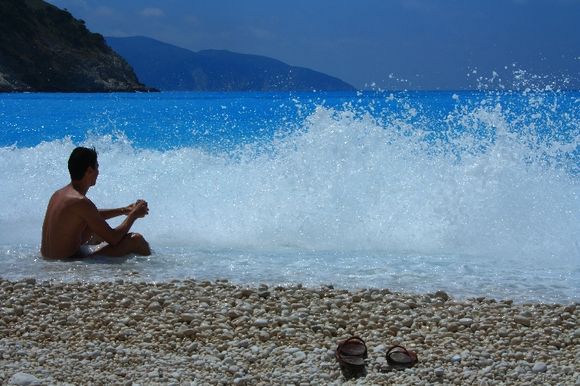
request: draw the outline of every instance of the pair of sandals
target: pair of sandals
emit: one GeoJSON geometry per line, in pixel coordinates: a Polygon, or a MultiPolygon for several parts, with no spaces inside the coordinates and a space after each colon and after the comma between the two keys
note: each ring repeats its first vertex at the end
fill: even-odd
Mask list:
{"type": "MultiPolygon", "coordinates": [[[[367,348],[365,343],[360,337],[354,336],[339,343],[336,352],[336,358],[343,374],[347,378],[354,378],[361,377],[366,375],[366,364],[365,360],[368,356],[367,348]]],[[[387,363],[394,369],[403,369],[412,367],[419,361],[415,352],[408,350],[402,346],[396,345],[389,348],[386,354],[387,363]]]]}

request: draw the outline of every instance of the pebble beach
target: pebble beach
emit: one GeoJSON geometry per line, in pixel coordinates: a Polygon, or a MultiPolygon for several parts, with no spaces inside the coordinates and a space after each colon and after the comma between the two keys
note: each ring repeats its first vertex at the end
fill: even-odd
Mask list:
{"type": "Polygon", "coordinates": [[[41,282],[31,278],[20,281],[0,280],[0,384],[33,385],[70,384],[145,385],[155,384],[232,385],[543,385],[580,385],[580,307],[576,304],[518,304],[511,301],[484,298],[457,300],[442,291],[429,294],[394,293],[386,289],[365,289],[351,291],[325,286],[319,288],[258,286],[250,287],[237,285],[224,280],[210,281],[178,281],[166,283],[144,283],[120,280],[96,283],[41,282]],[[339,341],[353,335],[362,337],[368,346],[367,376],[356,379],[345,379],[333,354],[339,341]],[[419,364],[403,371],[390,368],[385,359],[385,352],[395,343],[417,352],[419,364]]]}

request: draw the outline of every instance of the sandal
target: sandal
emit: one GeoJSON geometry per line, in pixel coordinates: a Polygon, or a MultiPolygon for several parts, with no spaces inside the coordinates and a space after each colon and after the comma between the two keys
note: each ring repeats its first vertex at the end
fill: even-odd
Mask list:
{"type": "Polygon", "coordinates": [[[386,359],[389,365],[394,368],[401,369],[413,367],[418,361],[417,354],[413,351],[408,350],[402,346],[396,345],[388,350],[386,354],[386,359]]]}
{"type": "Polygon", "coordinates": [[[336,358],[339,363],[342,372],[346,379],[360,377],[366,375],[366,365],[365,360],[368,356],[366,344],[360,337],[354,336],[340,342],[335,352],[336,358]]]}

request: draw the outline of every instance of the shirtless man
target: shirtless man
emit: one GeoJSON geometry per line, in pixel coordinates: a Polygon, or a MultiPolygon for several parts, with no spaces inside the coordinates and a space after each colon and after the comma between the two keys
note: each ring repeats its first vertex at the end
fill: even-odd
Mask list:
{"type": "Polygon", "coordinates": [[[42,230],[41,255],[46,258],[80,258],[92,255],[121,256],[129,254],[151,255],[149,245],[142,235],[129,232],[131,227],[136,220],[148,215],[148,206],[145,201],[139,200],[129,206],[115,209],[99,210],[92,201],[87,198],[86,194],[89,188],[95,185],[99,173],[96,150],[82,147],[76,147],[71,154],[68,163],[68,167],[71,178],[71,183],[56,191],[51,197],[46,212],[42,230]],[[81,248],[97,238],[107,242],[90,253],[87,249],[81,248]],[[124,221],[115,228],[111,228],[105,220],[126,214],[124,221]]]}

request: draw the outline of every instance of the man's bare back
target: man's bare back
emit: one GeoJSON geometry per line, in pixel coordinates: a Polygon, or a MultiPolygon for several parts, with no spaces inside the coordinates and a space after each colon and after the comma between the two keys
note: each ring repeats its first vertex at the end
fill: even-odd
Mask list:
{"type": "Polygon", "coordinates": [[[136,220],[148,215],[148,204],[143,200],[138,200],[134,203],[126,207],[104,210],[99,210],[90,199],[86,198],[86,193],[91,186],[95,185],[99,172],[96,152],[92,149],[82,148],[75,148],[69,160],[69,170],[71,174],[71,183],[55,192],[52,196],[48,204],[42,230],[41,255],[48,258],[86,257],[81,249],[92,237],[96,236],[107,243],[91,253],[100,255],[119,256],[134,253],[147,256],[151,253],[148,243],[140,234],[128,232],[136,220]],[[111,228],[105,220],[122,215],[126,215],[124,221],[115,228],[111,228]]]}
{"type": "Polygon", "coordinates": [[[48,205],[43,225],[41,252],[43,256],[51,258],[59,258],[72,257],[78,254],[82,245],[88,241],[87,234],[88,234],[86,221],[77,213],[80,202],[88,199],[75,190],[70,184],[53,193],[48,205]]]}

